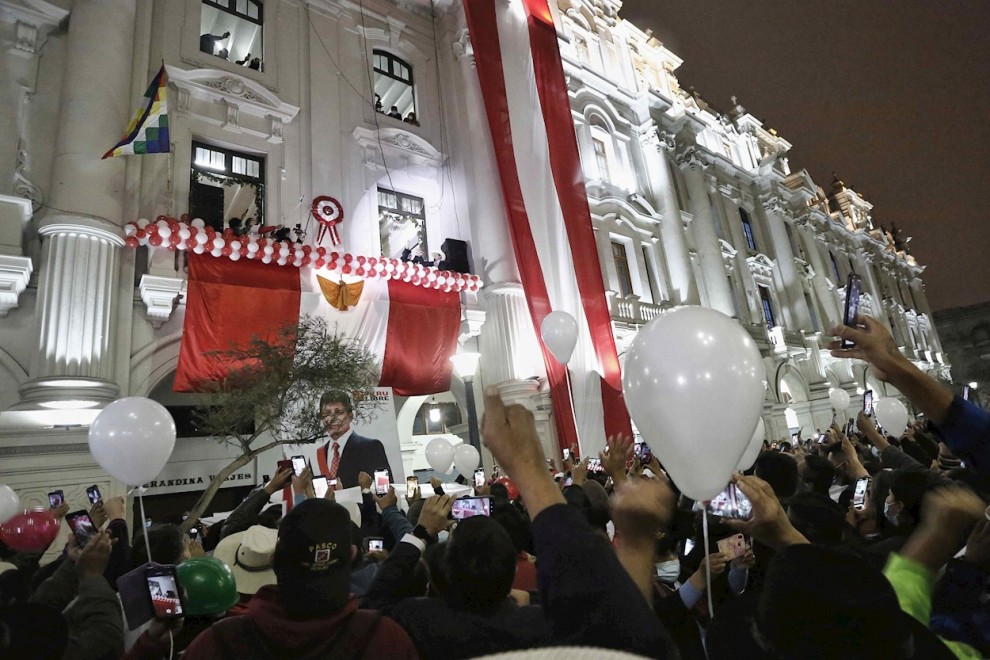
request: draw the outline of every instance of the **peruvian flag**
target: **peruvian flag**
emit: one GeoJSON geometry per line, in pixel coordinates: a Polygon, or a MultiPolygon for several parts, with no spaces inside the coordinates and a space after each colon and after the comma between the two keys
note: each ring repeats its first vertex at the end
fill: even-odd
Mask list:
{"type": "Polygon", "coordinates": [[[174,390],[180,392],[201,391],[205,383],[223,379],[226,367],[207,353],[227,350],[233,345],[244,345],[255,335],[265,337],[279,328],[295,322],[304,314],[321,316],[344,335],[358,339],[377,357],[381,370],[380,386],[391,386],[397,396],[422,395],[449,390],[452,368],[449,358],[456,352],[460,323],[460,298],[457,292],[445,292],[393,279],[371,279],[360,282],[346,296],[334,297],[341,283],[332,281],[329,274],[311,267],[273,266],[254,260],[233,260],[190,253],[186,313],[174,390]],[[330,304],[334,301],[344,310],[330,304]]]}
{"type": "Polygon", "coordinates": [[[631,431],[630,420],[621,396],[621,377],[587,197],[553,17],[546,0],[463,0],[517,264],[538,337],[543,318],[552,311],[566,311],[577,319],[579,331],[578,344],[570,363],[575,407],[570,407],[565,368],[543,347],[561,447],[579,442],[590,450],[602,447],[606,434],[631,431]]]}

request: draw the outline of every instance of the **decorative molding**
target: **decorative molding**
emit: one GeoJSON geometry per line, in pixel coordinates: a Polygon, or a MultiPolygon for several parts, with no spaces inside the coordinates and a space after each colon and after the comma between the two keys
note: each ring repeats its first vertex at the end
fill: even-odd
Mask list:
{"type": "Polygon", "coordinates": [[[359,126],[351,133],[363,151],[365,165],[377,164],[384,151],[385,158],[395,158],[406,160],[409,164],[441,168],[447,156],[439,151],[425,139],[409,131],[393,127],[385,127],[375,130],[359,126]]]}
{"type": "Polygon", "coordinates": [[[145,274],[141,279],[139,286],[141,298],[146,307],[146,317],[155,329],[159,329],[170,317],[177,304],[182,301],[186,293],[187,280],[176,278],[153,276],[145,274]]]}
{"type": "Polygon", "coordinates": [[[9,311],[18,307],[19,295],[27,288],[33,268],[32,260],[27,257],[0,255],[0,318],[6,317],[9,311]]]}
{"type": "Polygon", "coordinates": [[[458,339],[458,343],[462,344],[471,338],[479,336],[486,317],[486,311],[482,309],[462,308],[462,314],[461,327],[458,339]]]}
{"type": "Polygon", "coordinates": [[[241,114],[264,119],[270,116],[276,117],[283,123],[291,123],[300,111],[299,107],[284,102],[274,93],[260,83],[240,75],[215,69],[198,69],[188,70],[166,65],[171,87],[176,88],[180,112],[189,112],[191,98],[214,103],[226,103],[227,113],[226,128],[228,124],[239,125],[241,114]]]}
{"type": "Polygon", "coordinates": [[[779,216],[783,216],[785,207],[781,199],[775,195],[767,196],[760,200],[765,212],[779,216]]]}
{"type": "Polygon", "coordinates": [[[58,28],[69,15],[69,11],[44,0],[0,0],[0,22],[15,23],[14,30],[13,50],[33,56],[37,55],[48,33],[58,28]]]}
{"type": "Polygon", "coordinates": [[[476,62],[472,43],[471,42],[468,28],[462,28],[457,34],[452,45],[452,49],[457,60],[462,62],[466,62],[472,69],[476,69],[476,62]]]}
{"type": "Polygon", "coordinates": [[[759,274],[764,276],[771,277],[774,269],[776,265],[774,261],[764,254],[760,253],[746,259],[747,265],[754,274],[759,274]]]}
{"type": "Polygon", "coordinates": [[[703,171],[711,165],[711,161],[709,157],[697,148],[693,147],[688,147],[677,154],[676,159],[678,166],[689,170],[703,171]]]}

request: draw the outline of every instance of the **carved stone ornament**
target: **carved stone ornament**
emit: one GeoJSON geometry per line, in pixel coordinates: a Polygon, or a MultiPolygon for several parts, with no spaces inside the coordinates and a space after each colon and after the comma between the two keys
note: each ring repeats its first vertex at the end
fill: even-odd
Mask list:
{"type": "Polygon", "coordinates": [[[777,215],[783,215],[784,211],[784,206],[780,198],[776,196],[768,196],[761,200],[764,209],[767,213],[771,213],[777,215]]]}
{"type": "Polygon", "coordinates": [[[469,29],[463,28],[458,33],[452,45],[452,49],[454,53],[455,57],[458,61],[466,62],[472,69],[476,67],[476,63],[472,44],[470,38],[469,29]]]}
{"type": "Polygon", "coordinates": [[[689,147],[676,156],[677,165],[683,168],[704,170],[710,165],[710,161],[704,154],[694,147],[689,147]]]}

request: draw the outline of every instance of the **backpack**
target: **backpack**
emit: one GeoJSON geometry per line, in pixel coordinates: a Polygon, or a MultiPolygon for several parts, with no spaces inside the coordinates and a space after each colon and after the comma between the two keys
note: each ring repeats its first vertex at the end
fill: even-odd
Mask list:
{"type": "Polygon", "coordinates": [[[266,659],[297,658],[308,660],[340,659],[345,660],[359,660],[365,655],[365,651],[378,626],[382,616],[381,611],[358,609],[351,613],[339,624],[339,628],[329,644],[316,653],[301,656],[288,654],[285,650],[273,646],[250,617],[246,616],[231,617],[220,621],[213,625],[212,629],[218,643],[222,649],[222,659],[227,660],[241,660],[245,658],[262,658],[266,659]]]}

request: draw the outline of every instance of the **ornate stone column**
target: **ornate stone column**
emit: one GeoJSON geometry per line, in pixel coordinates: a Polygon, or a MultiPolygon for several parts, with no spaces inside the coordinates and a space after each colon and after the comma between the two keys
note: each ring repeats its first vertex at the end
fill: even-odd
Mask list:
{"type": "Polygon", "coordinates": [[[811,266],[815,274],[812,280],[812,285],[819,300],[824,308],[827,318],[822,321],[823,328],[827,329],[832,326],[841,323],[842,319],[833,289],[828,280],[826,274],[831,272],[830,266],[825,264],[818,242],[825,243],[826,239],[824,233],[815,231],[815,222],[810,211],[797,218],[795,223],[798,230],[798,235],[805,243],[805,248],[811,262],[811,266]]]}
{"type": "Polygon", "coordinates": [[[709,299],[710,304],[713,308],[730,316],[735,314],[731,292],[723,263],[721,248],[715,230],[707,184],[704,179],[704,171],[707,165],[701,153],[691,147],[678,156],[678,163],[684,171],[690,196],[693,219],[691,225],[709,299]]]}
{"type": "Polygon", "coordinates": [[[65,49],[59,121],[55,145],[51,198],[52,211],[43,220],[39,230],[43,243],[43,262],[38,294],[39,339],[30,370],[31,379],[20,388],[21,401],[15,408],[71,409],[96,407],[117,398],[119,390],[114,380],[120,247],[124,245],[119,232],[123,202],[126,158],[99,159],[105,151],[118,141],[132,111],[131,72],[136,10],[135,0],[91,0],[73,3],[65,49]]]}
{"type": "Polygon", "coordinates": [[[699,304],[698,288],[695,282],[675,188],[666,154],[674,152],[675,144],[673,136],[666,133],[660,133],[651,125],[648,131],[639,136],[646,166],[651,197],[655,207],[661,210],[663,217],[660,229],[667,266],[672,304],[699,304]]]}
{"type": "Polygon", "coordinates": [[[504,282],[488,285],[482,289],[482,302],[486,312],[485,321],[481,328],[480,345],[482,373],[487,384],[500,384],[525,380],[535,377],[546,378],[546,372],[541,349],[532,322],[522,285],[514,282],[504,282]]]}
{"type": "Polygon", "coordinates": [[[784,208],[780,199],[775,196],[767,196],[762,201],[776,257],[776,262],[787,303],[785,307],[785,317],[788,317],[788,330],[812,331],[810,315],[804,296],[803,288],[794,261],[794,255],[785,227],[784,208]]]}

